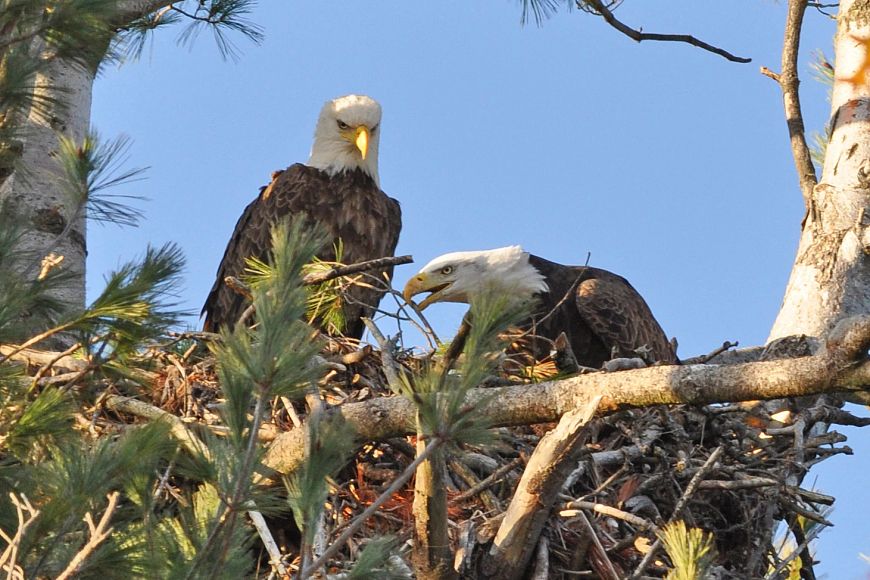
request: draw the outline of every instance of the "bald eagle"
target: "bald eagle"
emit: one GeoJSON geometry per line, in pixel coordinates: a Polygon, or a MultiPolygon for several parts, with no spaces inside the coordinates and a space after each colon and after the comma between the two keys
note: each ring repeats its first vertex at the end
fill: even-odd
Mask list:
{"type": "MultiPolygon", "coordinates": [[[[341,240],[343,248],[342,262],[347,264],[394,255],[401,227],[400,204],[380,190],[378,167],[381,106],[368,96],[348,95],[324,103],[316,126],[311,154],[307,164],[295,164],[273,175],[273,179],[245,209],[236,225],[218,269],[216,279],[203,308],[204,330],[215,332],[222,328],[232,328],[247,307],[247,300],[224,283],[226,276],[243,276],[246,258],[267,259],[271,247],[270,232],[273,225],[286,216],[305,215],[308,223],[317,222],[333,239],[317,255],[323,261],[336,261],[334,242],[341,240]]],[[[374,288],[352,286],[343,307],[346,336],[360,338],[364,328],[361,317],[370,316],[383,294],[374,288]]],[[[392,276],[392,267],[386,273],[392,276]]]]}
{"type": "Polygon", "coordinates": [[[552,342],[564,331],[579,365],[597,368],[614,356],[637,356],[634,350],[643,348],[653,360],[672,363],[677,360],[672,347],[645,301],[626,279],[608,271],[594,267],[561,265],[527,253],[519,245],[491,250],[449,253],[433,259],[408,281],[404,289],[406,301],[423,292],[432,292],[418,305],[421,309],[435,302],[468,302],[485,289],[509,293],[519,301],[534,301],[534,315],[521,326],[532,330],[531,334],[547,339],[534,347],[539,360],[548,353],[552,342]]]}

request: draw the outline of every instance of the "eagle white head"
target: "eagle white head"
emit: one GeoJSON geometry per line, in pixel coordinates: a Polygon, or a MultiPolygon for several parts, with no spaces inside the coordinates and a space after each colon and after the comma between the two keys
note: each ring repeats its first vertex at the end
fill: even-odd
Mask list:
{"type": "Polygon", "coordinates": [[[378,154],[381,114],[381,105],[371,97],[360,95],[347,95],[327,102],[323,106],[316,126],[313,145],[308,165],[322,170],[332,175],[348,170],[361,169],[371,177],[379,187],[378,154]]]}
{"type": "Polygon", "coordinates": [[[514,296],[522,300],[531,299],[535,294],[549,291],[548,286],[542,274],[529,263],[529,254],[519,246],[510,246],[491,250],[458,252],[445,254],[432,260],[407,282],[403,292],[405,299],[409,302],[413,296],[425,292],[432,292],[418,305],[421,309],[435,302],[469,302],[478,294],[486,290],[494,290],[514,296]]]}

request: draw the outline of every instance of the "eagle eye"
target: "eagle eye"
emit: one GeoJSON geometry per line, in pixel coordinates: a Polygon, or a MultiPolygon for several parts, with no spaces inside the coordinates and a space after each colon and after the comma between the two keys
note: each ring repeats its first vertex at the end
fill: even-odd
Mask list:
{"type": "Polygon", "coordinates": [[[378,130],[379,126],[379,124],[372,127],[370,132],[373,134],[378,130]]]}
{"type": "Polygon", "coordinates": [[[340,120],[337,120],[337,124],[340,130],[346,130],[350,128],[348,124],[340,120]]]}
{"type": "Polygon", "coordinates": [[[447,275],[451,274],[453,270],[453,266],[449,265],[444,267],[439,272],[443,275],[447,275]]]}

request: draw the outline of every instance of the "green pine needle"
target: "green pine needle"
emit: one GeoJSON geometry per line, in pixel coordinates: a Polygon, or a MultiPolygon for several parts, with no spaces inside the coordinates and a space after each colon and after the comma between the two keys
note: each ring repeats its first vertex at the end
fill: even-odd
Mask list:
{"type": "Polygon", "coordinates": [[[407,580],[412,577],[405,571],[394,571],[389,565],[389,558],[396,551],[397,543],[393,537],[384,537],[370,540],[359,555],[352,569],[346,576],[347,580],[364,580],[375,578],[382,580],[407,580]]]}
{"type": "Polygon", "coordinates": [[[106,194],[104,190],[141,179],[144,169],[140,168],[122,170],[121,166],[126,162],[130,144],[130,139],[124,136],[106,142],[102,141],[96,132],[90,132],[79,145],[73,139],[60,135],[59,139],[58,160],[62,169],[62,186],[73,207],[78,208],[86,207],[88,218],[96,222],[130,226],[136,226],[143,215],[141,211],[117,200],[142,199],[138,196],[106,194]]]}
{"type": "Polygon", "coordinates": [[[482,292],[472,303],[466,318],[471,321],[471,329],[465,343],[463,362],[457,370],[432,367],[412,383],[405,381],[401,387],[401,394],[413,402],[417,408],[419,421],[424,434],[438,433],[456,442],[479,443],[488,441],[491,437],[486,424],[482,422],[465,401],[468,392],[479,385],[493,371],[495,366],[493,353],[500,351],[504,345],[499,335],[509,326],[527,315],[528,307],[524,304],[514,302],[498,291],[482,292]]]}
{"type": "MultiPolygon", "coordinates": [[[[343,294],[349,285],[348,278],[340,277],[316,285],[308,286],[307,291],[308,295],[306,309],[306,318],[310,324],[314,324],[329,334],[342,334],[346,328],[346,320],[344,312],[344,302],[343,294]]],[[[342,264],[344,250],[343,241],[339,238],[334,245],[335,261],[331,262],[321,260],[316,257],[303,270],[305,275],[327,271],[342,264]]]]}
{"type": "MultiPolygon", "coordinates": [[[[528,23],[531,15],[534,18],[536,25],[541,26],[545,20],[551,17],[558,9],[562,2],[559,0],[522,0],[522,6],[521,23],[524,25],[528,23]]],[[[569,1],[568,6],[572,5],[569,1]]]]}
{"type": "Polygon", "coordinates": [[[31,327],[43,327],[52,325],[65,306],[51,295],[52,291],[69,282],[73,274],[63,268],[53,268],[41,278],[34,278],[29,272],[38,271],[39,260],[43,257],[21,251],[19,246],[23,233],[21,221],[8,203],[0,204],[0,342],[19,342],[28,337],[31,327]]]}
{"type": "Polygon", "coordinates": [[[298,527],[303,531],[305,541],[310,544],[313,540],[317,529],[316,523],[322,513],[328,492],[326,478],[335,473],[345,465],[355,449],[355,432],[337,416],[327,421],[309,421],[309,443],[306,461],[298,471],[284,481],[288,494],[287,501],[292,511],[298,527]]]}
{"type": "Polygon", "coordinates": [[[176,309],[176,298],[180,288],[184,259],[179,247],[171,243],[158,248],[149,247],[141,260],[127,263],[108,276],[104,289],[87,309],[63,324],[63,328],[78,330],[84,335],[81,343],[97,353],[110,352],[114,358],[123,358],[138,351],[141,345],[165,335],[168,329],[179,324],[183,311],[176,309]]]}
{"type": "Polygon", "coordinates": [[[697,580],[705,578],[716,557],[716,552],[712,536],[698,528],[687,528],[685,522],[680,520],[667,525],[662,531],[660,536],[673,565],[666,577],[669,580],[697,580]]]}
{"type": "Polygon", "coordinates": [[[7,433],[4,425],[7,419],[6,415],[13,411],[14,407],[5,407],[0,414],[0,427],[4,432],[5,446],[8,451],[24,461],[32,459],[32,455],[45,449],[46,445],[54,441],[69,439],[74,408],[70,399],[59,390],[54,388],[49,388],[40,393],[36,398],[25,405],[20,416],[14,420],[7,433]]]}
{"type": "Polygon", "coordinates": [[[179,38],[179,43],[183,45],[190,45],[204,28],[210,28],[213,34],[220,53],[224,58],[237,59],[239,54],[238,50],[231,37],[226,33],[231,32],[240,34],[256,44],[261,43],[264,38],[263,28],[250,20],[248,16],[252,11],[256,0],[210,0],[201,2],[186,2],[182,8],[174,8],[181,14],[189,19],[190,23],[182,32],[179,38]]]}

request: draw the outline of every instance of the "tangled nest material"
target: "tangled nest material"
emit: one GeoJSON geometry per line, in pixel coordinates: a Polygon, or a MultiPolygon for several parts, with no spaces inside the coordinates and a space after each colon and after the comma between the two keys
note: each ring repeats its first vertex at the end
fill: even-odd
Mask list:
{"type": "MultiPolygon", "coordinates": [[[[842,409],[839,401],[823,395],[801,411],[784,401],[774,411],[760,403],[723,405],[655,407],[625,411],[592,421],[583,431],[580,456],[561,489],[537,545],[532,578],[608,578],[663,577],[674,565],[658,539],[666,523],[680,521],[711,533],[716,545],[715,578],[745,577],[745,570],[756,570],[762,576],[787,578],[795,566],[813,572],[809,544],[829,522],[824,514],[835,498],[799,486],[809,468],[836,454],[852,454],[844,436],[825,427],[832,424],[865,424],[842,409]],[[796,542],[785,550],[773,544],[770,533],[779,521],[786,522],[796,542]]],[[[449,500],[449,517],[459,573],[472,577],[496,532],[531,454],[552,424],[499,429],[495,443],[452,451],[444,478],[449,500]]],[[[185,352],[174,346],[152,350],[153,370],[136,378],[147,387],[148,404],[137,407],[104,405],[82,410],[78,424],[98,438],[119,432],[126,425],[164,412],[219,435],[225,433],[218,410],[222,401],[213,359],[195,338],[185,352]]],[[[327,546],[408,467],[416,455],[413,436],[366,443],[331,484],[321,541],[327,546]]],[[[324,400],[330,407],[389,395],[379,350],[333,339],[325,355],[330,370],[319,383],[324,400]]],[[[342,549],[330,570],[339,573],[372,538],[391,534],[404,546],[391,565],[411,573],[406,561],[414,528],[412,516],[413,484],[408,484],[392,496],[342,549]]],[[[286,399],[275,399],[259,437],[265,443],[304,424],[305,407],[286,399]]],[[[269,521],[270,529],[292,570],[299,534],[291,520],[269,521]]],[[[120,380],[105,392],[142,397],[142,390],[120,380]]],[[[420,367],[420,359],[410,353],[395,353],[396,362],[411,370],[420,367]]],[[[39,380],[46,382],[65,375],[61,359],[39,380]]],[[[53,355],[27,351],[34,371],[53,355]]],[[[267,571],[269,556],[261,556],[267,571]]]]}

